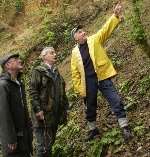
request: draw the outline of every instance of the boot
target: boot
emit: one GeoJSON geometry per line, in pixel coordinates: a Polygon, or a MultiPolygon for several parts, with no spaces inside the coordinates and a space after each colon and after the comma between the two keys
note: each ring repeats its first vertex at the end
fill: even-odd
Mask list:
{"type": "Polygon", "coordinates": [[[122,131],[123,137],[125,141],[126,142],[127,142],[133,138],[133,136],[131,132],[131,131],[128,126],[126,126],[122,128],[122,131]]]}
{"type": "Polygon", "coordinates": [[[89,131],[87,137],[86,141],[89,141],[94,139],[95,138],[99,137],[100,134],[98,128],[96,128],[94,129],[89,131]]]}

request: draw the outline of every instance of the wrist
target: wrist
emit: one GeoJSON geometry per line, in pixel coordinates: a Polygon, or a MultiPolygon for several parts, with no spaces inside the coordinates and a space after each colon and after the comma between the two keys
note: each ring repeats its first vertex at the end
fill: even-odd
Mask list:
{"type": "Polygon", "coordinates": [[[113,13],[114,16],[119,19],[120,17],[117,13],[113,13]]]}

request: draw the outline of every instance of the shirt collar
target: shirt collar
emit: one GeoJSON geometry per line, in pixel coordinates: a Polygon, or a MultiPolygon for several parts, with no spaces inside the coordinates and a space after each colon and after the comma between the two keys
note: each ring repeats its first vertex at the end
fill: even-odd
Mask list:
{"type": "Polygon", "coordinates": [[[82,44],[78,44],[78,46],[79,48],[83,46],[87,45],[87,40],[82,44]]]}
{"type": "Polygon", "coordinates": [[[47,65],[49,69],[52,69],[52,65],[51,65],[47,63],[44,64],[47,65]]]}

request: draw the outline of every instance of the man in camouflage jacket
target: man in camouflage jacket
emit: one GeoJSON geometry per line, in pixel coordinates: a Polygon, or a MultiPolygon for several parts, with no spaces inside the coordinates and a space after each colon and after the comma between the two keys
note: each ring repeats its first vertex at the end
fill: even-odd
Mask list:
{"type": "Polygon", "coordinates": [[[67,119],[67,114],[68,100],[65,93],[65,84],[64,80],[60,74],[56,67],[54,67],[54,63],[56,62],[56,55],[55,51],[53,47],[46,47],[41,53],[41,57],[43,61],[41,65],[34,68],[32,72],[31,81],[30,87],[31,101],[33,112],[33,120],[36,139],[36,157],[40,157],[51,156],[51,149],[53,144],[55,140],[57,129],[59,124],[65,123],[67,119]]]}

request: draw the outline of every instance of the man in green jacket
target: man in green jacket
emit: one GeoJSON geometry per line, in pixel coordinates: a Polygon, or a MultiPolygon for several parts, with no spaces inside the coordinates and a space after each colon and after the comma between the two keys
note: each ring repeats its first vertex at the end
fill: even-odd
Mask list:
{"type": "Polygon", "coordinates": [[[30,89],[32,109],[33,109],[33,122],[36,139],[36,157],[49,157],[51,156],[51,152],[52,146],[54,143],[58,126],[60,124],[66,123],[67,117],[68,100],[66,96],[65,89],[65,83],[63,78],[60,74],[58,70],[54,65],[56,61],[56,55],[55,51],[53,47],[45,47],[42,52],[40,56],[42,60],[42,64],[34,68],[32,73],[31,80],[30,89]]]}
{"type": "Polygon", "coordinates": [[[83,98],[87,108],[86,111],[86,116],[87,122],[89,129],[88,136],[87,140],[90,140],[99,135],[99,131],[96,127],[96,119],[97,99],[97,93],[99,89],[103,95],[109,103],[113,111],[117,117],[119,124],[122,129],[123,133],[125,139],[128,139],[132,136],[129,129],[127,120],[123,105],[119,96],[111,80],[111,78],[117,74],[110,60],[107,55],[105,50],[103,46],[105,41],[106,41],[120,21],[120,17],[122,5],[117,4],[114,10],[113,14],[101,29],[95,34],[87,38],[86,32],[82,28],[82,26],[79,26],[73,29],[71,33],[72,37],[76,42],[77,44],[72,51],[71,65],[72,77],[73,85],[76,93],[80,95],[83,98]]]}

